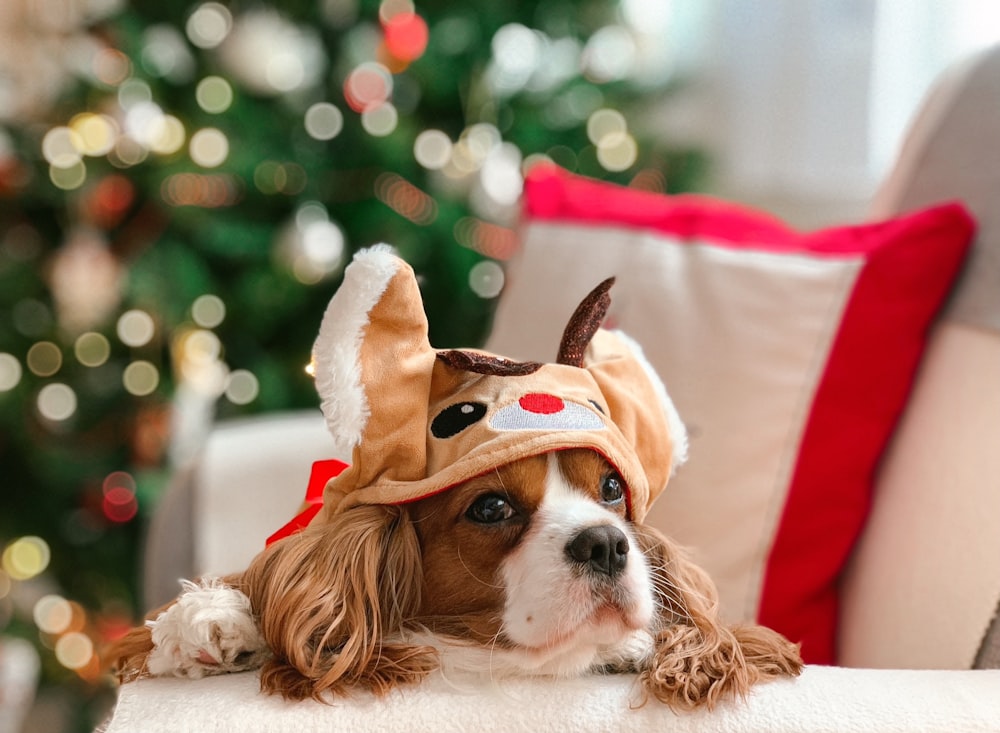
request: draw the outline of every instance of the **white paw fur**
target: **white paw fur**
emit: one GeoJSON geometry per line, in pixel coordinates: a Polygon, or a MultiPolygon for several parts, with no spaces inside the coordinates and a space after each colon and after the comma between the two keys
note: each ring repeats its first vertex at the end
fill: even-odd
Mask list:
{"type": "Polygon", "coordinates": [[[181,580],[182,592],[176,602],[147,625],[151,628],[154,647],[147,660],[147,671],[154,676],[175,676],[196,679],[204,676],[259,668],[270,654],[253,618],[249,598],[237,589],[225,585],[218,578],[209,578],[196,582],[181,580]]]}

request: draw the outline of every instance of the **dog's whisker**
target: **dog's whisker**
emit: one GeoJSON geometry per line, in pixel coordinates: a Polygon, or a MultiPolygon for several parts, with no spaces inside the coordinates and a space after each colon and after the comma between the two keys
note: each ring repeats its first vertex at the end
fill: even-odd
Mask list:
{"type": "Polygon", "coordinates": [[[487,587],[500,590],[504,589],[503,584],[499,584],[492,581],[485,580],[482,578],[478,577],[471,567],[466,562],[462,554],[461,548],[458,548],[457,555],[459,561],[468,574],[477,582],[487,587]]]}

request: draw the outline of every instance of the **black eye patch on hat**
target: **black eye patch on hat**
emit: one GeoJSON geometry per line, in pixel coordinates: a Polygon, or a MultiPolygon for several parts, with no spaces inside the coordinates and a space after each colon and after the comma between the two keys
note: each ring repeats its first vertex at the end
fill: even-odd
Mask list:
{"type": "Polygon", "coordinates": [[[433,437],[444,439],[452,437],[463,430],[479,421],[485,416],[487,409],[486,404],[475,402],[461,402],[450,406],[441,411],[433,420],[430,427],[433,437]]]}

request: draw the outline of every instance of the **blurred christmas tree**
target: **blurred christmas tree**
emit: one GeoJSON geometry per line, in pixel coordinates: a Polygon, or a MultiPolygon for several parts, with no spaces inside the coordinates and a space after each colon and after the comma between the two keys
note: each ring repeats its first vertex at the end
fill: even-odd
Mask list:
{"type": "Polygon", "coordinates": [[[380,240],[392,243],[420,274],[433,341],[438,348],[481,341],[504,276],[500,262],[513,252],[516,209],[524,168],[541,155],[586,174],[659,190],[689,190],[701,168],[699,152],[656,147],[629,127],[649,100],[662,100],[671,81],[655,30],[667,0],[583,0],[427,0],[284,0],[280,3],[140,0],[4,0],[9,44],[0,43],[0,102],[0,228],[0,550],[0,631],[39,642],[46,681],[80,714],[72,725],[88,730],[109,699],[92,650],[136,617],[135,577],[142,518],[153,508],[169,466],[188,457],[191,437],[177,417],[180,402],[227,415],[316,405],[305,368],[320,316],[352,251],[380,240]]]}

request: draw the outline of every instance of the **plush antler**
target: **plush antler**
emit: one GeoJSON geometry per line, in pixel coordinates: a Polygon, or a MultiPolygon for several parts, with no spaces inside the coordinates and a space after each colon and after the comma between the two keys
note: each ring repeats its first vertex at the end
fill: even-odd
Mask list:
{"type": "Polygon", "coordinates": [[[555,363],[579,367],[584,367],[584,352],[594,335],[600,327],[610,306],[611,300],[609,292],[615,281],[614,276],[602,282],[588,294],[573,313],[564,331],[555,363]]]}

